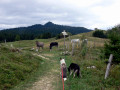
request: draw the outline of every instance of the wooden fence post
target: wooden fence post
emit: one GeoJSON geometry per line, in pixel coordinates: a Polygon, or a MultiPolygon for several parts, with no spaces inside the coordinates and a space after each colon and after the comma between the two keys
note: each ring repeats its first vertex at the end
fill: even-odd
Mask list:
{"type": "Polygon", "coordinates": [[[72,55],[73,57],[74,49],[74,45],[75,45],[73,41],[72,46],[72,55]]]}
{"type": "Polygon", "coordinates": [[[106,67],[105,79],[108,77],[111,65],[112,60],[113,58],[113,54],[110,54],[110,56],[108,62],[107,69],[106,67]]]}
{"type": "Polygon", "coordinates": [[[65,34],[64,36],[64,51],[65,49],[65,34]]]}
{"type": "Polygon", "coordinates": [[[95,40],[94,42],[94,49],[95,47],[95,40]]]}
{"type": "Polygon", "coordinates": [[[65,49],[65,35],[69,35],[65,32],[65,29],[62,33],[64,36],[64,51],[65,49]]]}
{"type": "Polygon", "coordinates": [[[71,39],[70,38],[70,34],[69,36],[68,47],[68,51],[69,51],[71,39]]]}
{"type": "Polygon", "coordinates": [[[5,45],[6,43],[6,38],[5,40],[5,45]]]}

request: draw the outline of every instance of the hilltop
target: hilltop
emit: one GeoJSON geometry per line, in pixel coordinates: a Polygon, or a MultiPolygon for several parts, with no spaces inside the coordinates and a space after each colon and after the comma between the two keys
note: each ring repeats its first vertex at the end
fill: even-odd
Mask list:
{"type": "Polygon", "coordinates": [[[55,24],[51,22],[47,22],[47,23],[43,25],[39,24],[31,25],[33,26],[24,27],[14,28],[2,30],[0,32],[0,41],[4,41],[6,39],[8,41],[15,41],[16,36],[18,35],[21,41],[22,40],[32,40],[36,38],[41,38],[45,39],[49,38],[54,37],[58,34],[60,34],[63,30],[67,30],[65,31],[72,33],[73,35],[81,33],[89,32],[92,30],[82,27],[74,27],[70,26],[62,25],[55,24]]]}

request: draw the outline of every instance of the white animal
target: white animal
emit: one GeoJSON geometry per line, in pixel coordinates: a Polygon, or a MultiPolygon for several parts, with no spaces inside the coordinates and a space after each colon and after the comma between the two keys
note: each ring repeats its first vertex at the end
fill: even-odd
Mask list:
{"type": "Polygon", "coordinates": [[[61,67],[62,65],[66,65],[65,60],[66,59],[61,59],[60,62],[61,67]]]}
{"type": "MultiPolygon", "coordinates": [[[[67,79],[67,69],[65,61],[65,59],[60,58],[60,64],[61,68],[63,71],[63,78],[65,82],[67,79]]],[[[61,71],[61,75],[62,77],[62,73],[61,71]]]]}
{"type": "Polygon", "coordinates": [[[77,48],[79,44],[80,47],[80,40],[78,39],[72,39],[71,41],[73,48],[74,46],[74,44],[78,43],[77,48]]]}
{"type": "Polygon", "coordinates": [[[83,42],[87,44],[88,40],[86,39],[84,39],[83,42]]]}
{"type": "Polygon", "coordinates": [[[12,43],[10,47],[13,48],[14,48],[13,45],[12,43]]]}
{"type": "Polygon", "coordinates": [[[71,43],[80,43],[80,40],[78,39],[73,39],[72,38],[71,43]]]}
{"type": "Polygon", "coordinates": [[[90,67],[86,67],[89,68],[97,68],[94,66],[88,66],[90,67]]]}

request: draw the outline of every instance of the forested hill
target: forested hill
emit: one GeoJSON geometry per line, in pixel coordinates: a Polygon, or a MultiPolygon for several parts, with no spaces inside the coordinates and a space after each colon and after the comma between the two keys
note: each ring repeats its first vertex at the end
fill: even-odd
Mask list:
{"type": "Polygon", "coordinates": [[[8,41],[14,41],[18,39],[25,40],[31,40],[37,38],[49,38],[54,37],[58,34],[59,34],[64,30],[73,34],[77,34],[86,32],[90,32],[91,30],[88,29],[83,27],[75,27],[60,25],[55,24],[51,22],[49,22],[43,25],[39,24],[31,25],[33,26],[23,27],[15,28],[3,30],[0,31],[0,41],[4,41],[6,39],[8,41]]]}

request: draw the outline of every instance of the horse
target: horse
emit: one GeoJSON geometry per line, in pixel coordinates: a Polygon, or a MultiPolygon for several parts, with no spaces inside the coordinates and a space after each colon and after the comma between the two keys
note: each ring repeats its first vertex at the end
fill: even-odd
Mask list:
{"type": "Polygon", "coordinates": [[[73,39],[72,38],[71,43],[80,43],[80,40],[78,39],[73,39]]]}
{"type": "Polygon", "coordinates": [[[59,47],[58,46],[58,42],[51,42],[49,48],[50,46],[50,52],[53,46],[59,47]]]}
{"type": "Polygon", "coordinates": [[[81,43],[82,47],[86,45],[87,45],[88,40],[87,39],[83,39],[82,44],[81,43]]]}
{"type": "Polygon", "coordinates": [[[41,46],[42,50],[44,46],[44,44],[45,43],[36,41],[37,50],[39,50],[41,46]]]}
{"type": "MultiPolygon", "coordinates": [[[[74,43],[78,43],[79,46],[80,44],[80,40],[78,39],[72,39],[71,41],[72,45],[74,43]]],[[[77,45],[77,47],[78,47],[78,46],[77,45]]]]}
{"type": "Polygon", "coordinates": [[[87,44],[88,40],[86,39],[84,39],[83,42],[87,44]]]}

